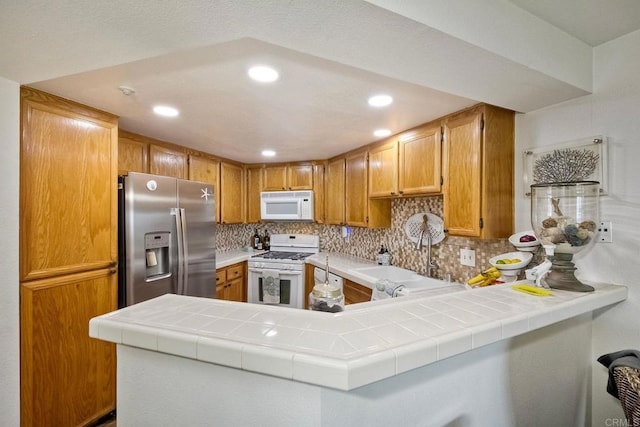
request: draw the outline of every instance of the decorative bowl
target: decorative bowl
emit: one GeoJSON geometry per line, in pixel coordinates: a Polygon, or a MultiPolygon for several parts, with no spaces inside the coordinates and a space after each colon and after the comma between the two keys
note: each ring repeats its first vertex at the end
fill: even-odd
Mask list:
{"type": "Polygon", "coordinates": [[[514,234],[509,237],[509,241],[518,251],[525,252],[535,252],[540,244],[540,242],[537,238],[533,230],[529,230],[514,234]],[[519,239],[526,235],[531,236],[536,239],[529,242],[521,242],[519,239]]]}
{"type": "Polygon", "coordinates": [[[489,259],[489,263],[501,271],[505,275],[510,276],[517,275],[521,269],[527,266],[531,261],[534,255],[530,252],[511,252],[495,256],[489,259]],[[507,261],[519,259],[519,262],[511,263],[507,261]],[[502,260],[506,260],[506,263],[497,263],[502,260]]]}

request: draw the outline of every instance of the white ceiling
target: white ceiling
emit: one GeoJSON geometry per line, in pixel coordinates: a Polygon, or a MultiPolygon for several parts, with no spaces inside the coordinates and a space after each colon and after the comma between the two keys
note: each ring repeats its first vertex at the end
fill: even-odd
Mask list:
{"type": "Polygon", "coordinates": [[[437,0],[309,0],[273,1],[194,0],[187,2],[158,2],[154,0],[95,2],[32,0],[0,0],[3,12],[0,16],[0,76],[120,115],[121,128],[248,163],[265,161],[258,152],[267,147],[279,152],[272,162],[327,158],[376,140],[371,131],[384,126],[397,132],[482,101],[525,112],[590,93],[592,47],[640,28],[640,1],[555,0],[456,0],[443,3],[437,0]],[[282,77],[273,85],[258,84],[246,78],[246,68],[255,63],[274,65],[282,77]],[[366,105],[366,97],[384,91],[396,99],[389,108],[378,110],[366,105]],[[171,119],[156,118],[149,110],[157,102],[179,107],[181,116],[171,119]],[[117,87],[130,86],[136,93],[125,97],[117,87]]]}

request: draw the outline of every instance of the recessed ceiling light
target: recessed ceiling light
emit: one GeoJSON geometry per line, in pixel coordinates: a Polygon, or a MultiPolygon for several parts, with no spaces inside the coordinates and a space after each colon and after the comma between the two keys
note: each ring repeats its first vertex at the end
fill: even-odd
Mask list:
{"type": "Polygon", "coordinates": [[[368,104],[371,106],[378,107],[382,107],[390,105],[393,101],[392,97],[388,95],[380,94],[382,95],[377,95],[373,96],[368,99],[368,104]]]}
{"type": "Polygon", "coordinates": [[[178,110],[169,106],[160,105],[153,107],[153,110],[156,114],[167,117],[174,117],[178,116],[179,112],[178,110]]]}
{"type": "Polygon", "coordinates": [[[261,154],[266,157],[271,157],[275,156],[276,152],[272,150],[263,150],[261,154]]]}
{"type": "Polygon", "coordinates": [[[373,134],[377,137],[386,137],[391,135],[391,131],[387,129],[377,129],[379,130],[375,130],[373,134]]]}
{"type": "Polygon", "coordinates": [[[261,82],[272,82],[276,81],[279,77],[279,73],[274,69],[270,67],[266,66],[254,66],[248,70],[248,75],[254,80],[261,82]]]}

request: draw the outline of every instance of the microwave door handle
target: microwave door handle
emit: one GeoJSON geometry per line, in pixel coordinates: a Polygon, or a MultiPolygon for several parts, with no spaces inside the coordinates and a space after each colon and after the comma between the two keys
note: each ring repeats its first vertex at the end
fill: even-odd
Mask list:
{"type": "Polygon", "coordinates": [[[183,294],[183,263],[182,261],[184,257],[183,249],[183,237],[182,226],[181,213],[179,208],[173,208],[172,213],[175,217],[176,232],[177,250],[178,254],[177,267],[178,270],[177,275],[177,285],[176,294],[181,295],[183,294]]]}

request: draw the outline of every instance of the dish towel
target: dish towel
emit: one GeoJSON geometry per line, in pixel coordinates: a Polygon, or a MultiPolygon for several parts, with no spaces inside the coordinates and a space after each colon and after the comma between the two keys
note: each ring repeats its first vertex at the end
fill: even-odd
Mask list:
{"type": "Polygon", "coordinates": [[[379,279],[375,284],[372,292],[371,301],[390,298],[397,297],[398,291],[405,287],[404,285],[391,281],[387,279],[379,279]]]}
{"type": "Polygon", "coordinates": [[[280,282],[279,273],[274,270],[263,270],[262,275],[262,283],[263,299],[263,303],[268,304],[280,304],[280,282]]]}
{"type": "Polygon", "coordinates": [[[609,369],[609,377],[607,387],[607,392],[616,398],[619,398],[616,383],[613,374],[614,367],[625,366],[634,368],[640,370],[640,351],[634,350],[623,350],[617,352],[606,354],[596,360],[609,369]]]}

